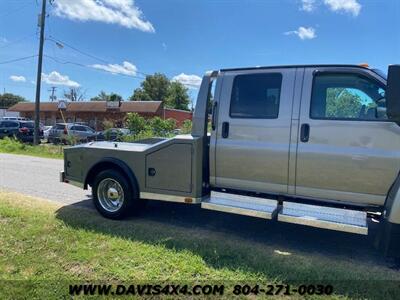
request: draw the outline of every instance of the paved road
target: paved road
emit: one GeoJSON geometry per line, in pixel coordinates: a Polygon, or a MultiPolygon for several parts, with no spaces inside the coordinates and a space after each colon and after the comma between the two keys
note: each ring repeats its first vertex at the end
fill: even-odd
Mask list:
{"type": "Polygon", "coordinates": [[[90,206],[92,201],[87,201],[90,197],[91,190],[86,191],[68,184],[59,182],[59,173],[63,168],[63,160],[40,158],[30,156],[6,154],[0,153],[0,189],[4,189],[29,195],[47,199],[67,204],[71,204],[76,203],[80,205],[90,206]]]}

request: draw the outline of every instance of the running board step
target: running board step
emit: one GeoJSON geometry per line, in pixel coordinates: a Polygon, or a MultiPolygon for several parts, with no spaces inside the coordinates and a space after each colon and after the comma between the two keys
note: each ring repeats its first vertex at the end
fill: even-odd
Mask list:
{"type": "Polygon", "coordinates": [[[333,230],[360,234],[367,235],[368,233],[367,220],[367,216],[366,212],[344,209],[311,205],[296,203],[284,202],[281,212],[278,215],[278,221],[286,222],[333,230]]]}
{"type": "Polygon", "coordinates": [[[243,215],[257,217],[267,219],[271,219],[275,217],[277,211],[278,203],[276,200],[260,198],[256,197],[249,196],[245,196],[234,194],[219,192],[211,192],[211,195],[209,199],[202,202],[201,205],[202,208],[212,210],[230,213],[243,215]]]}

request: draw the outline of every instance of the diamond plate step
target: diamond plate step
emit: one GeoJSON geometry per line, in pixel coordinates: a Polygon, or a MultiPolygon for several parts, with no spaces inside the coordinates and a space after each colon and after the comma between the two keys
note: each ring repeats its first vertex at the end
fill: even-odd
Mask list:
{"type": "Polygon", "coordinates": [[[284,202],[283,205],[282,210],[278,215],[278,221],[328,229],[333,230],[368,235],[367,216],[366,212],[344,209],[312,205],[296,203],[284,202]]]}
{"type": "Polygon", "coordinates": [[[201,207],[205,209],[237,214],[256,217],[267,219],[272,219],[275,215],[277,211],[278,202],[276,200],[260,198],[256,197],[249,196],[245,196],[234,194],[219,192],[211,192],[211,195],[209,199],[202,202],[201,207]]]}

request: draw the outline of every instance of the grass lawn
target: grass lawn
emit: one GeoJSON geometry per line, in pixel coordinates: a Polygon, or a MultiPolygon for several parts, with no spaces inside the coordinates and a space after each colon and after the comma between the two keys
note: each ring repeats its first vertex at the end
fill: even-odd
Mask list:
{"type": "MultiPolygon", "coordinates": [[[[62,206],[48,201],[8,192],[0,192],[0,299],[40,299],[68,297],[68,284],[92,282],[136,284],[178,283],[222,283],[229,286],[239,283],[261,284],[281,283],[294,285],[323,283],[333,285],[336,294],[330,298],[367,298],[394,299],[399,292],[400,272],[389,268],[382,261],[374,262],[368,257],[354,257],[345,249],[329,255],[321,242],[321,253],[317,250],[311,251],[305,236],[303,245],[292,245],[290,241],[284,247],[275,240],[276,231],[271,224],[271,236],[261,240],[253,239],[229,230],[234,224],[227,224],[227,231],[198,226],[194,216],[187,216],[192,222],[175,222],[172,216],[169,222],[156,214],[123,221],[113,221],[102,218],[94,210],[73,206],[62,206]],[[396,289],[392,288],[396,279],[396,289]]],[[[254,220],[247,218],[228,217],[238,221],[241,227],[254,226],[254,220]]],[[[280,231],[287,231],[290,239],[294,227],[280,227],[280,231]]],[[[198,216],[203,223],[208,223],[207,212],[198,216]]],[[[225,298],[233,298],[230,289],[226,289],[225,298]]],[[[269,234],[267,230],[259,234],[269,234]]],[[[343,235],[343,241],[349,236],[343,235]]]]}
{"type": "Polygon", "coordinates": [[[48,158],[63,159],[63,146],[59,145],[45,144],[41,144],[36,146],[22,143],[14,139],[6,138],[2,138],[4,139],[0,139],[0,153],[7,153],[27,155],[48,158]]]}

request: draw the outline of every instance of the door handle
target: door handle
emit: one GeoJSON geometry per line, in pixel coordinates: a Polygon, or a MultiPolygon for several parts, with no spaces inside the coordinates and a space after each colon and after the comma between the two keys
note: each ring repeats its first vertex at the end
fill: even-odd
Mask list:
{"type": "Polygon", "coordinates": [[[228,138],[229,134],[229,122],[223,122],[222,125],[222,138],[228,138]]]}
{"type": "Polygon", "coordinates": [[[211,122],[212,130],[215,130],[216,128],[215,122],[216,120],[216,115],[217,101],[214,101],[212,107],[212,118],[211,122]]]}
{"type": "Polygon", "coordinates": [[[305,123],[301,125],[300,138],[301,142],[305,142],[304,143],[309,141],[310,131],[310,125],[305,123]]]}

